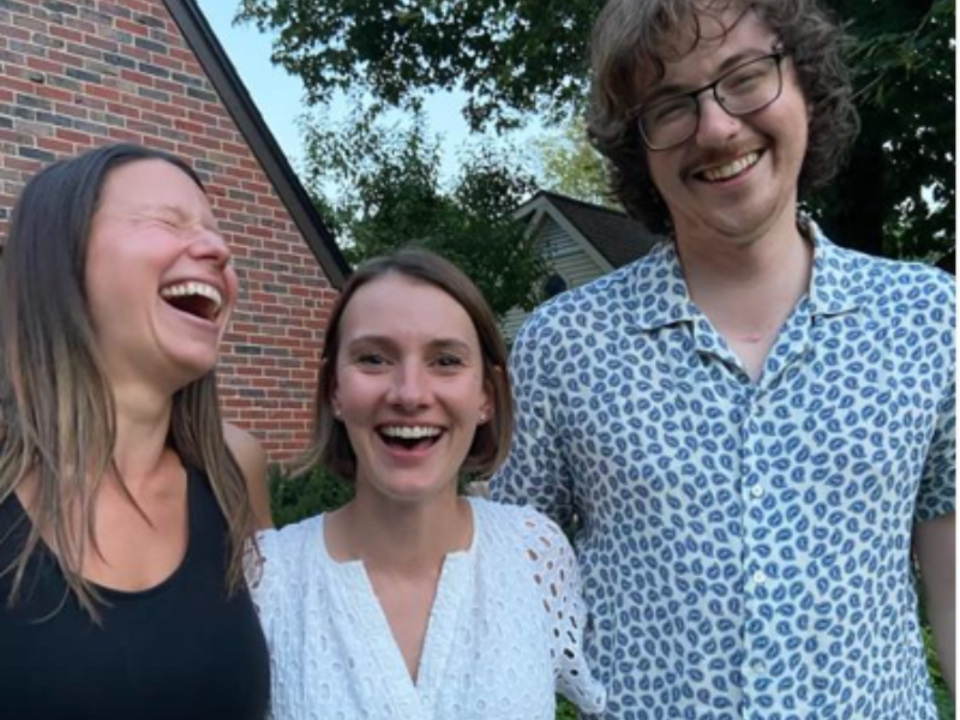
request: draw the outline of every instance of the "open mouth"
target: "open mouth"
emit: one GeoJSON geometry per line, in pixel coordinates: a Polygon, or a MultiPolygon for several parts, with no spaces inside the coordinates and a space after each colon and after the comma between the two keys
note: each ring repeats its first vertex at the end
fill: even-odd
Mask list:
{"type": "Polygon", "coordinates": [[[220,314],[223,304],[222,295],[216,288],[205,283],[191,281],[167,286],[161,289],[160,295],[169,305],[182,312],[207,321],[215,321],[220,314]]]}
{"type": "Polygon", "coordinates": [[[729,180],[739,176],[757,164],[762,156],[762,152],[756,151],[742,156],[728,163],[703,169],[695,174],[698,179],[712,183],[720,182],[729,180]]]}
{"type": "Polygon", "coordinates": [[[378,429],[379,436],[388,447],[399,450],[410,451],[426,450],[434,445],[444,433],[443,429],[435,426],[383,426],[378,429]]]}

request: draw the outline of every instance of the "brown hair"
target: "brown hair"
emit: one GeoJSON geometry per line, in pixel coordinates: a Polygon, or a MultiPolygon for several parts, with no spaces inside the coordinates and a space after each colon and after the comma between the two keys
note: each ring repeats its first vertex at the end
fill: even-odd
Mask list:
{"type": "Polygon", "coordinates": [[[643,220],[653,232],[668,232],[671,223],[668,209],[648,173],[647,152],[637,128],[635,110],[641,90],[641,78],[663,77],[665,59],[658,54],[684,23],[693,22],[695,31],[691,52],[700,40],[698,16],[720,17],[729,7],[755,11],[778,37],[785,54],[790,57],[804,98],[810,109],[808,146],[799,178],[799,196],[831,180],[840,167],[859,129],[849,72],[842,58],[850,40],[825,7],[817,0],[609,0],[595,24],[591,45],[592,89],[588,133],[595,148],[609,160],[610,191],[633,217],[643,220]]]}
{"type": "MultiPolygon", "coordinates": [[[[85,544],[96,546],[93,536],[95,500],[105,474],[114,467],[117,409],[99,355],[89,311],[84,278],[90,227],[100,203],[103,186],[112,169],[141,160],[163,160],[178,168],[204,190],[200,177],[182,160],[161,151],[127,143],[102,147],[51,165],[30,179],[14,208],[0,272],[0,503],[5,502],[30,473],[38,480],[32,527],[25,545],[9,567],[0,568],[0,576],[13,573],[9,603],[16,603],[28,560],[39,544],[41,533],[49,533],[58,548],[57,559],[69,588],[94,620],[98,620],[96,589],[79,574],[85,544]],[[68,520],[75,502],[83,511],[83,526],[78,533],[68,520]]],[[[214,370],[179,390],[173,398],[169,443],[186,465],[205,472],[229,528],[230,552],[227,585],[232,591],[242,585],[244,540],[253,532],[254,520],[242,473],[224,441],[214,370]]],[[[10,539],[12,528],[0,531],[0,544],[10,539]]]]}
{"type": "Polygon", "coordinates": [[[361,287],[387,275],[398,275],[425,283],[443,291],[456,301],[468,314],[478,335],[482,356],[484,381],[492,391],[494,411],[491,419],[478,427],[462,470],[482,476],[491,475],[506,458],[512,438],[513,416],[512,397],[509,378],[506,368],[507,350],[494,316],[482,294],[473,282],[458,268],[438,255],[422,249],[404,249],[393,254],[373,259],[363,264],[351,277],[332,310],[326,330],[315,401],[314,427],[310,446],[294,472],[302,472],[320,464],[344,479],[354,480],[356,472],[356,457],[343,424],[335,419],[331,402],[336,380],[336,363],[341,341],[340,332],[343,314],[351,299],[361,287]]]}

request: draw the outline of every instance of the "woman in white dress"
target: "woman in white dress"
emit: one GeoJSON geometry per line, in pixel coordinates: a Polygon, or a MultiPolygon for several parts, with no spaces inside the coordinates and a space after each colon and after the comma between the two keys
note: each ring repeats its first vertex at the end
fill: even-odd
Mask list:
{"type": "Polygon", "coordinates": [[[320,464],[355,484],[355,499],[343,508],[260,536],[262,558],[253,590],[272,656],[272,713],[274,719],[465,720],[554,720],[556,691],[587,712],[602,711],[606,692],[590,674],[581,651],[585,620],[575,556],[563,534],[551,521],[531,509],[505,506],[457,494],[463,473],[486,477],[502,462],[509,448],[513,418],[504,344],[494,319],[477,287],[449,262],[424,251],[409,250],[365,264],[353,275],[330,316],[319,376],[316,423],[307,465],[320,464]]]}

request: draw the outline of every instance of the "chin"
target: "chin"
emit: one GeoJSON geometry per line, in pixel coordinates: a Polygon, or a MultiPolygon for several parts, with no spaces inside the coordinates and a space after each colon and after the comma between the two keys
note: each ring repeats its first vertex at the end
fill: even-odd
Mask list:
{"type": "Polygon", "coordinates": [[[372,488],[375,493],[399,503],[413,505],[433,500],[441,496],[451,487],[456,487],[453,483],[436,481],[419,477],[406,482],[401,479],[397,479],[392,482],[388,481],[376,485],[372,488]]]}
{"type": "Polygon", "coordinates": [[[177,364],[176,375],[179,381],[179,388],[182,388],[201,379],[215,370],[218,358],[214,355],[212,359],[208,357],[200,358],[195,357],[189,358],[181,358],[177,364]]]}

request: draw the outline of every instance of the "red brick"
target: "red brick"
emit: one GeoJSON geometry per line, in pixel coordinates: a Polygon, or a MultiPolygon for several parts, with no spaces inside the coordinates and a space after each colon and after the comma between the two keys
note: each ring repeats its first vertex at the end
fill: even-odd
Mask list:
{"type": "Polygon", "coordinates": [[[48,150],[64,156],[74,154],[76,150],[76,144],[49,137],[42,137],[38,139],[38,147],[44,150],[48,150]]]}
{"type": "Polygon", "coordinates": [[[26,57],[26,63],[27,67],[33,70],[48,73],[55,73],[62,74],[64,71],[63,65],[40,58],[32,57],[26,57]]]}
{"type": "Polygon", "coordinates": [[[117,18],[114,22],[115,28],[134,35],[138,35],[146,38],[149,34],[148,28],[141,24],[128,21],[122,18],[117,18]]]}
{"type": "Polygon", "coordinates": [[[53,37],[61,38],[68,41],[80,43],[84,41],[84,37],[82,33],[76,31],[57,24],[51,24],[49,27],[49,34],[53,37]]]}

